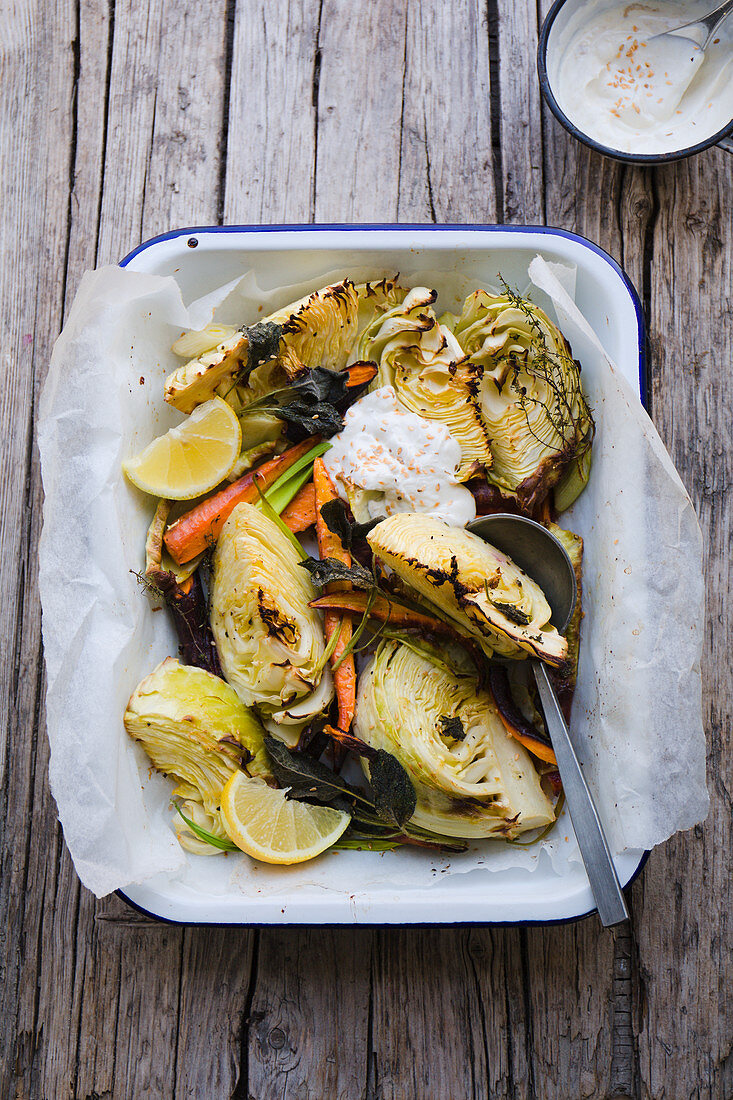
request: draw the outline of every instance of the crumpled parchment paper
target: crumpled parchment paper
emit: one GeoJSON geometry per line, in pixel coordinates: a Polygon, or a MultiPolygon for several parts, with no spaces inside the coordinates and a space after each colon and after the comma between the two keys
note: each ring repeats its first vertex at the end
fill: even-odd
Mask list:
{"type": "MultiPolygon", "coordinates": [[[[298,285],[262,290],[253,271],[185,307],[176,280],[109,266],[85,275],[54,351],[40,403],[39,434],[45,501],[40,553],[40,582],[47,677],[47,723],[51,749],[50,780],[67,844],[82,882],[98,895],[162,874],[208,894],[278,890],[280,869],[256,865],[242,854],[226,860],[189,856],[178,845],[171,828],[170,781],[152,772],[142,751],[128,739],[121,722],[126,702],[138,682],[178,645],[164,611],[153,612],[131,571],[142,568],[144,537],[155,502],[125,483],[120,463],[181,418],[162,401],[163,378],[180,362],[169,349],[183,329],[204,327],[213,314],[224,323],[249,322],[347,273],[357,280],[381,277],[386,271],[350,266],[298,285]]],[[[527,273],[543,303],[554,302],[558,320],[578,356],[598,427],[590,486],[560,522],[585,536],[584,597],[581,662],[572,731],[614,850],[648,848],[703,819],[707,810],[699,664],[703,610],[700,532],[692,505],[649,418],[573,302],[574,271],[536,258],[527,273]]],[[[336,852],[288,871],[289,890],[319,887],[350,893],[397,883],[403,891],[435,881],[436,875],[534,867],[549,859],[559,875],[579,856],[566,813],[549,838],[531,849],[494,841],[473,844],[465,855],[446,858],[413,851],[386,853],[336,852]]],[[[452,283],[456,296],[479,285],[456,274],[452,283]]],[[[403,268],[401,281],[414,286],[427,281],[403,268]]]]}

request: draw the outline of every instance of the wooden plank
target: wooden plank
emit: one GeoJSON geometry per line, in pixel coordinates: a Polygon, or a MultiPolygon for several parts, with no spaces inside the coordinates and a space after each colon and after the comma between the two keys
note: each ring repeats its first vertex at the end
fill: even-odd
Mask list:
{"type": "MultiPolygon", "coordinates": [[[[91,957],[85,958],[89,979],[79,1029],[77,1090],[79,1095],[142,1096],[197,1096],[205,1078],[230,1096],[237,1078],[239,1012],[241,1003],[240,966],[249,966],[249,936],[240,935],[241,952],[227,956],[225,933],[175,929],[142,921],[116,898],[98,905],[91,957]],[[106,1034],[104,1020],[115,1020],[114,1034],[106,1034]]],[[[147,23],[141,24],[134,4],[116,9],[101,224],[108,227],[99,245],[102,258],[116,259],[140,239],[180,224],[216,222],[222,201],[221,184],[224,148],[222,128],[228,77],[228,11],[223,0],[199,10],[173,0],[149,7],[147,23]],[[132,178],[121,210],[113,181],[126,167],[132,178]],[[137,73],[131,88],[126,87],[125,72],[137,73]]]]}
{"type": "Polygon", "coordinates": [[[322,0],[316,60],[318,77],[314,89],[317,112],[315,183],[313,214],[314,221],[392,222],[398,217],[397,197],[400,174],[400,136],[403,124],[403,94],[406,40],[407,0],[374,0],[369,4],[352,5],[339,0],[322,0]]]}
{"type": "Polygon", "coordinates": [[[205,13],[179,0],[150,0],[144,21],[132,0],[116,5],[104,152],[104,188],[101,208],[99,262],[115,262],[147,237],[184,223],[211,223],[217,221],[222,127],[226,81],[227,33],[226,0],[207,5],[205,13]]]}
{"type": "Polygon", "coordinates": [[[398,220],[425,222],[492,222],[496,220],[495,173],[492,152],[491,84],[489,65],[489,27],[485,5],[477,0],[464,0],[450,5],[433,0],[407,6],[406,48],[401,129],[398,220]]]}
{"type": "MultiPolygon", "coordinates": [[[[334,154],[344,155],[344,135],[331,122],[330,97],[339,95],[336,82],[346,76],[338,44],[348,25],[349,43],[364,42],[360,33],[366,10],[326,2],[322,6],[304,3],[238,4],[235,23],[224,208],[227,221],[244,223],[351,219],[354,213],[343,185],[345,175],[334,154]],[[247,134],[247,141],[232,142],[232,136],[247,134]]],[[[256,934],[250,980],[241,991],[237,1017],[241,1022],[242,1049],[235,1100],[269,1096],[304,1098],[360,1096],[359,1083],[365,1077],[364,1054],[368,1029],[370,932],[265,928],[256,934]]],[[[346,93],[353,95],[354,81],[350,74],[346,93]]],[[[349,114],[340,111],[341,124],[349,125],[349,114]]],[[[375,180],[368,166],[363,181],[375,180]]]]}
{"type": "MultiPolygon", "coordinates": [[[[521,934],[524,943],[522,984],[512,992],[524,998],[531,1086],[543,1100],[610,1095],[612,1065],[621,1084],[620,1095],[630,1086],[630,1063],[620,1068],[613,1061],[614,1043],[621,1032],[625,1040],[630,1034],[626,1018],[621,1019],[619,996],[624,990],[614,988],[615,939],[601,930],[595,917],[573,926],[529,929],[521,934]]],[[[539,221],[578,232],[617,252],[622,238],[615,217],[618,204],[615,195],[621,170],[588,153],[565,134],[545,108],[541,110],[535,63],[538,27],[534,9],[501,1],[498,5],[499,33],[499,74],[504,221],[522,223],[539,221]]]]}
{"type": "Polygon", "coordinates": [[[364,1096],[369,1019],[369,962],[371,933],[363,930],[339,929],[262,929],[247,1021],[248,1041],[247,1059],[233,1100],[277,1096],[284,1100],[320,1100],[324,1097],[343,1100],[364,1096]]]}
{"type": "MultiPolygon", "coordinates": [[[[228,93],[228,0],[208,0],[204,8],[177,0],[167,0],[162,13],[159,43],[149,62],[155,73],[154,119],[143,202],[142,239],[179,227],[211,224],[218,221],[222,200],[222,172],[226,151],[224,138],[225,110],[228,93]]],[[[139,5],[132,4],[131,8],[139,22],[139,5]]]]}
{"type": "Polygon", "coordinates": [[[653,238],[651,337],[653,405],[656,424],[694,500],[702,526],[705,546],[708,607],[703,659],[704,687],[703,710],[709,738],[709,785],[712,809],[705,824],[675,837],[653,853],[636,891],[639,916],[637,932],[640,1009],[638,1050],[641,1097],[666,1100],[682,1096],[705,1100],[733,1095],[732,1033],[733,933],[730,916],[733,901],[730,875],[733,699],[733,673],[728,655],[732,640],[728,598],[733,585],[731,561],[733,460],[729,430],[733,417],[733,383],[729,366],[733,357],[733,219],[729,197],[733,186],[733,164],[724,152],[710,152],[656,172],[657,217],[653,238]]]}
{"type": "Polygon", "coordinates": [[[198,1100],[203,1097],[227,1098],[236,1094],[240,1082],[241,1044],[243,1020],[248,1009],[248,992],[251,981],[257,933],[238,929],[189,928],[184,931],[181,961],[181,990],[178,1008],[178,1026],[175,1043],[175,1086],[173,1095],[179,1100],[198,1100]]]}
{"type": "Polygon", "coordinates": [[[536,4],[518,3],[513,0],[489,0],[488,11],[492,50],[492,120],[497,198],[497,220],[509,224],[540,224],[544,222],[543,151],[541,97],[535,67],[538,33],[536,4]]]}
{"type": "MultiPolygon", "coordinates": [[[[186,209],[197,210],[195,221],[217,219],[221,119],[226,78],[226,10],[223,2],[201,13],[196,27],[185,4],[168,3],[151,9],[146,24],[131,7],[117,6],[111,73],[108,68],[109,12],[107,5],[87,0],[77,11],[27,12],[28,26],[3,82],[3,101],[13,112],[13,126],[3,126],[3,136],[16,134],[16,155],[27,177],[4,204],[5,230],[17,223],[27,255],[21,266],[29,284],[3,300],[39,303],[37,360],[29,361],[30,340],[19,360],[21,389],[4,391],[17,425],[21,408],[34,409],[29,388],[49,357],[48,342],[60,326],[65,289],[67,304],[84,267],[95,264],[102,207],[105,230],[99,248],[99,258],[115,260],[145,233],[164,229],[186,209]],[[100,200],[101,159],[105,161],[107,190],[100,200]],[[221,57],[211,47],[218,27],[221,57]],[[106,82],[114,93],[107,104],[106,82]],[[156,92],[164,100],[156,111],[156,92]]],[[[228,1095],[236,1078],[238,989],[222,981],[212,997],[206,970],[196,963],[203,938],[142,920],[115,898],[98,904],[79,885],[60,838],[46,782],[47,758],[45,738],[35,748],[34,719],[42,723],[39,624],[34,566],[40,515],[40,489],[35,461],[25,479],[22,464],[32,456],[27,439],[9,464],[21,470],[14,505],[27,509],[31,522],[12,524],[23,552],[4,546],[3,563],[20,563],[24,583],[5,586],[21,595],[15,631],[17,653],[6,661],[17,668],[10,726],[14,760],[4,788],[3,887],[4,926],[11,930],[4,943],[6,992],[14,1010],[1,1029],[3,1095],[20,1097],[174,1095],[176,1078],[185,1092],[189,1069],[176,1063],[179,1003],[197,1003],[196,1021],[221,1040],[217,1078],[228,1095]]],[[[29,326],[23,316],[8,322],[19,338],[29,326]]],[[[3,271],[17,273],[18,263],[8,261],[3,271]]]]}
{"type": "Polygon", "coordinates": [[[450,1096],[469,1098],[521,1096],[528,1073],[522,997],[514,998],[510,976],[514,972],[521,981],[520,934],[517,930],[453,929],[419,930],[387,929],[376,938],[373,985],[374,1021],[372,1026],[374,1055],[370,1069],[371,1095],[393,1100],[407,1096],[435,1100],[450,1096]]]}
{"type": "Polygon", "coordinates": [[[237,0],[233,34],[225,184],[224,221],[229,224],[294,223],[311,221],[314,213],[315,128],[318,75],[318,42],[320,5],[302,0],[237,0]]]}
{"type": "Polygon", "coordinates": [[[33,442],[37,390],[50,349],[50,335],[59,328],[64,292],[56,273],[64,270],[74,67],[70,45],[74,32],[73,7],[64,4],[53,14],[32,0],[17,7],[14,22],[4,19],[4,46],[0,60],[0,139],[4,166],[0,220],[0,275],[4,381],[0,414],[3,477],[0,492],[3,523],[0,575],[3,597],[0,613],[0,650],[5,675],[0,705],[0,913],[0,971],[6,1010],[0,1028],[0,1094],[9,1097],[29,1097],[36,1055],[42,1040],[37,1025],[39,1008],[36,947],[46,911],[48,878],[58,853],[53,818],[44,798],[46,755],[37,724],[41,704],[42,674],[35,551],[40,525],[40,494],[33,442]]]}

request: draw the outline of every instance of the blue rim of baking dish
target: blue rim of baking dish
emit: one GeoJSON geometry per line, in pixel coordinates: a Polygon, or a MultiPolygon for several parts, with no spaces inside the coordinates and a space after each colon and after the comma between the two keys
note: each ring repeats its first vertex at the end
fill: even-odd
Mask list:
{"type": "Polygon", "coordinates": [[[181,228],[150,238],[136,247],[119,262],[119,267],[125,267],[137,256],[152,246],[181,237],[188,237],[195,241],[198,234],[314,232],[408,231],[440,232],[444,231],[516,233],[520,234],[532,233],[571,240],[596,254],[612,268],[625,285],[633,304],[637,319],[639,355],[639,385],[642,404],[648,409],[646,331],[642,306],[637,290],[625,271],[611,255],[598,245],[581,235],[567,230],[541,225],[468,224],[454,223],[301,223],[293,224],[282,223],[270,225],[247,224],[228,226],[200,226],[181,228]]]}
{"type": "MultiPolygon", "coordinates": [[[[193,242],[199,234],[315,232],[402,231],[424,231],[499,232],[523,234],[532,233],[569,239],[592,251],[612,267],[627,289],[636,313],[638,333],[639,361],[639,387],[642,404],[648,409],[646,330],[642,305],[635,287],[622,267],[602,248],[581,235],[562,229],[545,226],[525,225],[430,223],[301,223],[295,224],[215,226],[194,226],[170,231],[142,242],[119,262],[119,267],[125,267],[137,256],[152,246],[182,237],[189,237],[193,242]]],[[[236,921],[218,922],[177,920],[154,913],[130,899],[122,888],[114,892],[134,910],[158,922],[183,927],[235,927],[264,929],[277,928],[349,928],[370,930],[393,928],[530,927],[572,924],[598,913],[595,907],[581,913],[561,918],[538,920],[444,922],[419,923],[319,922],[248,922],[236,921]]],[[[623,890],[629,890],[642,871],[651,852],[645,851],[623,890]]]]}

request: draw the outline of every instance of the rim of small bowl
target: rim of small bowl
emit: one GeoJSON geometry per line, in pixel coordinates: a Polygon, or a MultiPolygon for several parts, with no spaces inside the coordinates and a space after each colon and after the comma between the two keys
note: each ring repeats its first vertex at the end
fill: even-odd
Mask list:
{"type": "Polygon", "coordinates": [[[560,11],[569,0],[556,0],[543,22],[539,37],[537,55],[537,66],[541,93],[551,111],[566,131],[583,144],[608,158],[628,163],[652,165],[672,162],[684,159],[715,146],[726,137],[733,135],[733,119],[720,130],[706,139],[694,145],[670,152],[653,154],[630,153],[615,149],[596,140],[573,123],[563,111],[556,100],[547,71],[547,52],[549,36],[556,18],[560,11]]]}

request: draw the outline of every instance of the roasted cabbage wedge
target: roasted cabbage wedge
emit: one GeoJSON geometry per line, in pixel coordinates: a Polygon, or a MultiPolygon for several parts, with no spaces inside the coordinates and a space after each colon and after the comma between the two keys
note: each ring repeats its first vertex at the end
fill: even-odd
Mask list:
{"type": "Polygon", "coordinates": [[[246,329],[235,329],[213,348],[207,350],[175,370],[166,380],[164,394],[166,402],[183,412],[190,414],[196,406],[203,403],[216,395],[223,396],[231,389],[235,376],[248,357],[249,343],[246,329]]]}
{"type": "Polygon", "coordinates": [[[397,283],[398,275],[373,282],[368,282],[355,285],[358,304],[357,341],[360,347],[362,336],[367,327],[378,317],[382,316],[388,311],[400,306],[409,293],[409,289],[401,286],[397,283]]]}
{"type": "Polygon", "coordinates": [[[391,641],[382,643],[360,679],[355,728],[357,735],[366,743],[394,754],[407,771],[417,794],[417,808],[411,820],[418,826],[444,835],[469,838],[512,837],[524,831],[549,824],[554,820],[554,810],[541,788],[539,777],[526,750],[507,733],[490,693],[476,690],[474,668],[455,652],[441,655],[426,647],[391,641]]]}
{"type": "MultiPolygon", "coordinates": [[[[169,376],[165,388],[165,401],[189,414],[195,406],[217,394],[230,402],[238,412],[258,398],[298,377],[307,368],[322,366],[339,371],[346,365],[357,335],[359,305],[356,289],[349,279],[340,283],[326,287],[275,312],[254,326],[231,329],[213,325],[199,333],[185,333],[173,347],[181,350],[207,343],[207,334],[226,334],[220,342],[208,347],[169,376]],[[253,348],[256,352],[255,361],[250,361],[253,348]]],[[[256,439],[246,444],[253,447],[256,439]]]]}
{"type": "Polygon", "coordinates": [[[277,524],[254,506],[242,503],[233,510],[220,534],[214,555],[211,600],[211,623],[224,675],[246,706],[256,705],[262,714],[281,724],[296,724],[328,707],[333,693],[330,673],[324,659],[324,629],[319,613],[307,605],[317,595],[305,570],[299,567],[299,553],[277,524]]]}
{"type": "Polygon", "coordinates": [[[346,365],[357,337],[359,300],[354,284],[347,277],[342,282],[325,287],[269,316],[267,320],[283,326],[280,344],[280,357],[288,363],[288,373],[292,376],[299,370],[321,366],[334,370],[342,370],[346,365]]]}
{"type": "Polygon", "coordinates": [[[557,327],[537,305],[508,291],[499,297],[479,289],[467,298],[454,327],[454,334],[480,378],[480,410],[491,444],[493,463],[486,476],[507,498],[514,498],[522,509],[529,511],[539,504],[572,464],[576,476],[566,479],[560,504],[566,508],[582,489],[589,475],[589,454],[594,431],[593,419],[582,389],[579,363],[573,359],[569,345],[557,327]]]}
{"type": "Polygon", "coordinates": [[[551,610],[540,587],[505,555],[473,533],[419,513],[399,513],[381,521],[367,536],[369,544],[378,558],[392,568],[402,580],[418,592],[460,628],[477,639],[488,657],[494,653],[513,658],[524,658],[529,652],[553,667],[563,667],[567,654],[567,642],[550,622],[551,610]]]}
{"type": "Polygon", "coordinates": [[[439,323],[432,308],[437,292],[422,286],[410,290],[401,303],[376,316],[363,332],[359,342],[359,357],[379,363],[379,373],[374,386],[392,385],[403,407],[427,419],[441,422],[461,445],[462,457],[457,479],[464,481],[491,464],[492,458],[486,431],[479,411],[477,371],[467,362],[464,351],[449,329],[439,323]]]}
{"type": "MultiPolygon", "coordinates": [[[[221,839],[227,838],[219,817],[221,793],[232,773],[244,765],[250,774],[265,777],[270,773],[263,739],[264,731],[255,713],[244,706],[234,690],[220,678],[202,669],[183,665],[170,656],[139,684],[128,703],[123,720],[129,736],[141,744],[156,769],[176,780],[178,784],[173,793],[185,800],[184,811],[197,825],[221,839]]],[[[214,854],[218,849],[199,840],[183,826],[181,818],[177,823],[181,844],[197,854],[214,854]]]]}

